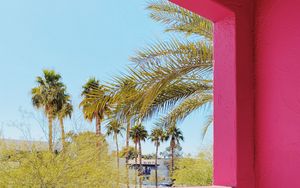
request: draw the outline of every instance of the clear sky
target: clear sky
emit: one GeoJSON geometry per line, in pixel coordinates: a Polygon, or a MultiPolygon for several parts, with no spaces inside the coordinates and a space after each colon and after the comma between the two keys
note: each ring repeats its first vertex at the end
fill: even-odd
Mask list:
{"type": "MultiPolygon", "coordinates": [[[[169,35],[163,32],[164,26],[155,22],[149,18],[145,9],[146,1],[140,0],[129,0],[125,1],[115,0],[90,0],[86,1],[72,0],[10,0],[0,2],[0,119],[2,136],[6,138],[24,139],[24,132],[19,129],[27,129],[27,135],[36,140],[45,139],[43,132],[36,120],[40,120],[39,116],[34,118],[27,114],[26,116],[19,110],[36,113],[31,104],[30,90],[35,84],[35,77],[41,75],[42,69],[53,69],[62,75],[63,81],[67,86],[72,97],[75,108],[77,108],[80,100],[81,87],[91,75],[103,81],[108,81],[112,75],[120,74],[129,63],[128,56],[134,55],[134,51],[158,39],[167,39],[169,35]]],[[[198,113],[191,116],[180,125],[184,133],[185,141],[182,145],[186,153],[196,154],[203,145],[200,137],[201,125],[205,116],[198,113]]],[[[66,122],[66,129],[71,130],[75,123],[83,129],[93,130],[93,125],[81,121],[80,111],[76,109],[75,118],[66,122]]],[[[144,146],[146,153],[153,153],[154,149],[151,143],[147,142],[144,146]]],[[[212,132],[211,130],[203,143],[210,143],[212,132]]],[[[147,128],[151,130],[151,123],[147,123],[147,128]]]]}

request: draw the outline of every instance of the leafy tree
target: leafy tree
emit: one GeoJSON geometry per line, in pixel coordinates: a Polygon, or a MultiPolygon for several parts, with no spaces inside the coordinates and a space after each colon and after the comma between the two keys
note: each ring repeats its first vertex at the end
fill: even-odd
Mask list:
{"type": "Polygon", "coordinates": [[[173,175],[173,179],[175,179],[175,186],[204,186],[211,185],[212,183],[212,175],[213,171],[212,156],[208,152],[205,152],[201,153],[195,158],[190,157],[186,158],[182,158],[178,159],[176,163],[176,167],[173,175]]]}
{"type": "MultiPolygon", "coordinates": [[[[24,152],[19,152],[12,148],[8,148],[0,151],[0,156],[10,156],[5,158],[0,158],[0,187],[81,187],[97,187],[102,188],[113,187],[117,187],[117,177],[118,172],[115,167],[115,158],[109,154],[108,145],[105,141],[104,137],[96,135],[90,132],[84,132],[86,133],[75,134],[67,133],[66,140],[66,146],[64,152],[58,153],[57,154],[47,151],[43,151],[32,148],[25,148],[24,152]]],[[[121,182],[125,182],[122,178],[121,182]]]]}
{"type": "Polygon", "coordinates": [[[142,158],[145,159],[155,159],[156,154],[154,153],[150,154],[142,155],[142,158]]]}
{"type": "Polygon", "coordinates": [[[153,142],[156,148],[155,157],[155,179],[156,187],[158,187],[158,180],[157,167],[158,153],[158,149],[162,141],[163,143],[166,139],[166,135],[164,131],[161,127],[157,127],[157,128],[152,129],[150,136],[151,141],[153,142]]]}
{"type": "Polygon", "coordinates": [[[110,114],[109,98],[107,94],[108,90],[108,88],[104,85],[100,85],[99,81],[94,78],[90,78],[87,82],[83,87],[82,95],[83,99],[80,105],[82,107],[85,119],[86,119],[91,122],[95,119],[96,123],[96,135],[101,135],[101,123],[105,117],[106,116],[110,114]]]}
{"type": "Polygon", "coordinates": [[[131,160],[135,159],[138,154],[134,147],[131,146],[127,148],[126,146],[121,149],[123,150],[120,150],[120,157],[126,158],[127,156],[130,161],[131,158],[131,160]]]}
{"type": "Polygon", "coordinates": [[[184,139],[183,135],[181,131],[176,125],[173,125],[167,128],[166,140],[168,140],[170,141],[171,157],[171,161],[170,166],[171,175],[173,174],[174,170],[174,151],[177,145],[179,145],[181,141],[184,141],[184,139]]]}
{"type": "MultiPolygon", "coordinates": [[[[174,149],[174,156],[175,158],[179,158],[183,156],[182,147],[180,145],[176,145],[176,147],[174,149]]],[[[169,146],[170,147],[166,147],[165,151],[161,152],[160,151],[160,155],[164,158],[171,158],[171,147],[169,146]]]]}
{"type": "Polygon", "coordinates": [[[48,126],[49,130],[48,132],[49,146],[49,150],[53,152],[53,121],[55,117],[55,114],[62,108],[62,104],[60,100],[64,97],[65,93],[65,87],[61,81],[61,76],[58,74],[53,70],[43,70],[43,77],[38,76],[36,79],[37,86],[33,88],[32,88],[31,92],[32,98],[32,105],[38,109],[43,109],[48,119],[48,126]]]}

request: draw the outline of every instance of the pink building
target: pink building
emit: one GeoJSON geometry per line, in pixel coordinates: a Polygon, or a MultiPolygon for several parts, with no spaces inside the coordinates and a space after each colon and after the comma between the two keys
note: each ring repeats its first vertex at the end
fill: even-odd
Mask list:
{"type": "Polygon", "coordinates": [[[300,0],[172,0],[176,3],[209,19],[214,22],[215,44],[215,93],[214,153],[214,185],[227,186],[238,188],[300,188],[300,0]]]}

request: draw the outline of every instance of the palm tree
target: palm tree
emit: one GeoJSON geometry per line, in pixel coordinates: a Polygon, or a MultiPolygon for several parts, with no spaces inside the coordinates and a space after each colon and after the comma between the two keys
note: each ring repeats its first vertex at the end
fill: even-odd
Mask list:
{"type": "Polygon", "coordinates": [[[109,99],[106,93],[108,92],[108,88],[106,86],[102,85],[99,84],[99,81],[94,78],[90,78],[87,82],[83,87],[82,95],[83,99],[80,105],[82,107],[85,119],[86,119],[91,122],[95,119],[96,121],[96,135],[101,135],[101,122],[103,121],[104,117],[109,115],[110,110],[109,103],[109,99]]]}
{"type": "MultiPolygon", "coordinates": [[[[130,135],[129,135],[131,127],[131,121],[135,118],[133,118],[138,112],[138,111],[134,106],[137,94],[138,94],[138,90],[137,90],[135,81],[130,79],[114,78],[115,82],[111,83],[111,87],[112,103],[115,103],[114,113],[116,117],[117,118],[127,124],[126,129],[126,146],[127,150],[129,147],[129,143],[130,135]]],[[[128,157],[126,157],[126,162],[128,162],[128,157]]]]}
{"type": "Polygon", "coordinates": [[[153,129],[152,130],[150,136],[151,141],[153,142],[156,148],[155,157],[155,179],[156,187],[158,187],[158,177],[157,170],[158,162],[157,164],[158,158],[158,149],[162,141],[163,142],[164,142],[166,138],[166,135],[164,131],[161,127],[157,127],[153,129]]]}
{"type": "Polygon", "coordinates": [[[135,81],[140,92],[136,96],[135,103],[140,109],[139,117],[143,119],[154,117],[162,112],[168,114],[161,118],[160,124],[165,126],[171,124],[177,123],[182,120],[194,111],[204,106],[212,104],[213,84],[212,80],[213,58],[213,53],[212,36],[213,27],[211,22],[199,16],[168,1],[160,1],[152,1],[147,8],[150,12],[150,17],[156,21],[167,25],[166,32],[173,32],[187,35],[181,39],[175,38],[169,41],[159,41],[138,51],[135,56],[131,57],[130,60],[135,63],[135,67],[129,69],[128,74],[122,78],[126,80],[130,79],[135,81]],[[189,40],[188,36],[193,36],[193,40],[189,40]]]}
{"type": "Polygon", "coordinates": [[[166,134],[166,140],[170,140],[171,158],[171,164],[170,162],[171,170],[171,175],[173,174],[174,170],[174,150],[176,147],[176,146],[180,145],[180,141],[184,141],[184,138],[182,133],[180,129],[174,124],[175,125],[169,125],[171,126],[167,127],[166,134]]]}
{"type": "Polygon", "coordinates": [[[117,161],[117,166],[119,170],[119,150],[118,139],[118,135],[121,135],[122,137],[122,133],[125,129],[122,124],[115,119],[111,120],[106,126],[107,134],[108,136],[113,135],[114,140],[116,145],[117,161]]]}
{"type": "MultiPolygon", "coordinates": [[[[145,141],[148,136],[148,134],[144,126],[140,124],[138,124],[131,128],[130,132],[130,136],[134,142],[136,151],[137,151],[137,144],[139,148],[138,150],[139,166],[139,175],[142,175],[142,169],[143,171],[142,162],[142,150],[141,141],[145,141]]],[[[137,156],[135,159],[135,164],[137,164],[137,156]]],[[[140,177],[140,179],[140,188],[142,182],[140,177]]]]}
{"type": "Polygon", "coordinates": [[[68,117],[71,118],[73,111],[73,107],[71,103],[70,96],[71,95],[65,94],[61,100],[62,105],[60,110],[57,112],[57,116],[59,120],[61,131],[61,139],[62,147],[64,150],[65,146],[65,140],[64,123],[64,119],[68,117]]]}
{"type": "Polygon", "coordinates": [[[139,94],[138,88],[136,88],[137,85],[135,81],[129,78],[125,79],[119,77],[115,77],[114,82],[110,83],[111,99],[111,103],[114,104],[113,113],[114,118],[123,123],[126,124],[126,139],[125,148],[127,152],[125,157],[126,161],[126,169],[127,183],[127,187],[129,188],[129,164],[128,166],[129,156],[130,152],[129,151],[130,145],[129,147],[130,133],[131,127],[135,122],[139,112],[139,110],[135,104],[136,100],[136,96],[139,94]]]}
{"type": "Polygon", "coordinates": [[[55,117],[55,115],[61,108],[60,102],[61,98],[65,95],[65,87],[61,81],[61,76],[58,74],[53,70],[43,70],[43,77],[38,76],[36,79],[37,85],[36,87],[32,88],[31,92],[32,98],[32,105],[38,109],[43,109],[48,119],[48,126],[49,130],[48,133],[49,150],[53,152],[53,121],[55,117]]]}

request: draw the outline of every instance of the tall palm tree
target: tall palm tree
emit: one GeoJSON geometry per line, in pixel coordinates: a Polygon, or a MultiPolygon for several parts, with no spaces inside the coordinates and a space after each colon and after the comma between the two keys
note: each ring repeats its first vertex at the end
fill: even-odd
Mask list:
{"type": "Polygon", "coordinates": [[[132,124],[134,124],[138,115],[139,109],[135,106],[136,98],[139,92],[135,81],[129,78],[125,79],[123,79],[119,77],[115,77],[114,82],[110,83],[111,97],[111,101],[114,105],[113,111],[114,117],[125,124],[126,124],[126,138],[125,147],[127,152],[125,157],[126,161],[126,170],[127,184],[127,188],[129,188],[129,164],[128,166],[129,156],[130,152],[129,151],[130,146],[129,145],[130,136],[130,132],[132,124]]]}
{"type": "Polygon", "coordinates": [[[134,68],[130,68],[127,75],[123,79],[130,79],[136,82],[140,92],[136,97],[135,103],[140,109],[140,118],[150,118],[163,112],[168,115],[162,117],[160,123],[165,125],[177,123],[194,111],[206,105],[212,105],[213,84],[212,80],[213,58],[213,49],[212,40],[213,26],[211,22],[201,17],[166,0],[157,0],[149,3],[147,8],[150,12],[150,17],[156,21],[166,25],[166,32],[172,32],[181,34],[185,34],[185,37],[180,37],[174,38],[168,41],[159,41],[144,48],[137,51],[136,55],[129,59],[136,64],[134,68]],[[193,36],[190,41],[189,36],[193,36]]]}
{"type": "Polygon", "coordinates": [[[114,140],[116,145],[117,163],[117,166],[119,170],[119,150],[118,139],[118,135],[121,135],[122,137],[122,133],[125,129],[122,124],[115,119],[114,119],[110,121],[106,126],[107,133],[106,133],[108,136],[113,135],[114,140]]]}
{"type": "MultiPolygon", "coordinates": [[[[148,135],[148,134],[144,126],[140,124],[138,124],[131,128],[130,132],[130,136],[135,144],[135,148],[137,151],[137,144],[139,148],[138,150],[139,166],[139,175],[142,175],[142,169],[143,171],[142,162],[142,150],[141,141],[145,141],[147,139],[148,135]]],[[[140,187],[142,186],[141,183],[142,185],[141,176],[140,178],[140,187]]],[[[137,164],[137,156],[135,159],[135,164],[137,164]]]]}
{"type": "Polygon", "coordinates": [[[109,98],[107,95],[108,89],[106,86],[102,85],[99,84],[99,81],[94,78],[90,78],[87,82],[83,87],[82,95],[83,99],[80,105],[82,107],[85,119],[86,119],[91,122],[95,119],[96,123],[96,135],[101,135],[101,124],[104,118],[109,115],[110,110],[109,103],[109,98]]]}
{"type": "Polygon", "coordinates": [[[62,148],[64,149],[66,144],[65,143],[65,138],[64,123],[64,119],[68,117],[71,118],[73,111],[73,107],[71,103],[70,96],[71,95],[65,94],[61,100],[62,106],[61,104],[61,109],[57,112],[57,116],[60,124],[61,132],[61,138],[62,148]]]}
{"type": "Polygon", "coordinates": [[[48,130],[49,128],[48,134],[49,150],[53,152],[53,121],[55,117],[55,114],[61,109],[61,105],[60,101],[65,94],[65,87],[61,81],[61,76],[58,74],[53,70],[43,70],[43,77],[38,76],[36,79],[37,86],[33,88],[32,88],[31,92],[32,98],[32,105],[38,109],[43,109],[48,119],[48,130]]]}
{"type": "Polygon", "coordinates": [[[176,147],[176,146],[180,145],[180,142],[185,140],[182,133],[180,129],[174,124],[167,127],[166,134],[166,140],[170,140],[171,157],[171,161],[170,166],[171,175],[173,175],[174,169],[174,150],[176,147]]]}
{"type": "Polygon", "coordinates": [[[155,157],[155,179],[156,187],[158,187],[158,175],[157,171],[158,161],[157,163],[158,159],[158,149],[161,143],[165,141],[166,137],[166,135],[164,131],[161,127],[157,127],[153,129],[152,130],[150,136],[151,141],[153,142],[156,148],[155,157]]]}
{"type": "MultiPolygon", "coordinates": [[[[136,85],[137,85],[134,80],[128,79],[114,78],[115,82],[111,83],[111,85],[112,103],[115,103],[114,113],[116,117],[117,118],[127,124],[126,129],[126,146],[127,150],[129,147],[129,143],[130,135],[129,135],[131,127],[131,122],[134,118],[134,117],[138,112],[138,111],[134,106],[137,94],[138,94],[138,89],[137,91],[136,85]]],[[[126,157],[126,161],[128,162],[128,157],[126,157]]]]}

